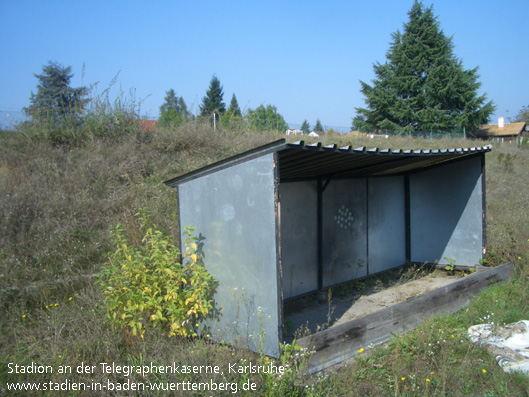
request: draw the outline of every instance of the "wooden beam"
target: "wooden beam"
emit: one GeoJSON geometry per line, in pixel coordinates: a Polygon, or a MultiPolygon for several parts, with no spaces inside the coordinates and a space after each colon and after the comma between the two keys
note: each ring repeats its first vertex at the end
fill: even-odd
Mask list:
{"type": "Polygon", "coordinates": [[[471,299],[484,288],[494,283],[506,280],[512,276],[515,267],[512,262],[464,277],[450,284],[415,298],[402,302],[360,318],[339,325],[333,326],[325,330],[298,340],[297,344],[314,351],[307,373],[315,373],[352,357],[362,348],[366,349],[370,345],[377,345],[389,341],[393,334],[406,332],[416,327],[429,317],[442,314],[455,312],[468,305],[471,299]]]}

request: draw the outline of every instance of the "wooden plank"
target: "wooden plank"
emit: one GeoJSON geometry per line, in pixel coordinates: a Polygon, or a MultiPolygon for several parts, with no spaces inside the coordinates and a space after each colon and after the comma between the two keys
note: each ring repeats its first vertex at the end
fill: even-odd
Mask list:
{"type": "Polygon", "coordinates": [[[464,277],[450,284],[425,294],[394,305],[365,316],[327,329],[300,339],[296,342],[304,347],[315,351],[310,362],[308,372],[314,373],[336,364],[355,355],[359,349],[387,342],[394,333],[402,333],[413,329],[429,317],[446,313],[453,313],[468,305],[472,297],[491,284],[506,280],[512,276],[514,267],[511,262],[506,264],[464,277]]]}

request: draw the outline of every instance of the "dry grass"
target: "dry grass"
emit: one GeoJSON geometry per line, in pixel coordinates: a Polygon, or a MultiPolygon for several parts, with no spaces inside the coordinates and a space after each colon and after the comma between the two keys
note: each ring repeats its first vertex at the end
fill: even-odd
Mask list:
{"type": "MultiPolygon", "coordinates": [[[[163,181],[223,158],[280,138],[274,133],[248,133],[242,129],[213,131],[208,125],[189,123],[177,129],[145,133],[112,134],[112,139],[92,137],[76,145],[59,146],[23,133],[1,133],[0,138],[0,298],[1,305],[0,350],[0,392],[5,390],[5,381],[35,380],[35,376],[7,374],[7,363],[29,364],[33,362],[51,365],[110,362],[130,365],[153,362],[164,364],[175,362],[202,365],[264,359],[246,351],[202,340],[169,339],[155,332],[142,341],[127,341],[104,320],[106,314],[101,294],[90,275],[98,272],[109,251],[108,228],[121,222],[130,233],[135,234],[133,215],[140,206],[149,208],[157,226],[176,238],[177,205],[174,192],[164,186],[163,181]]],[[[528,395],[529,381],[521,376],[504,374],[485,351],[470,344],[465,337],[466,328],[494,311],[498,322],[510,322],[529,318],[529,203],[529,150],[509,144],[497,144],[487,158],[487,207],[489,262],[496,265],[511,259],[516,265],[517,277],[511,282],[488,290],[465,311],[440,319],[431,320],[410,334],[399,336],[385,348],[372,350],[328,376],[309,379],[305,387],[291,380],[281,380],[255,375],[248,377],[259,386],[260,395],[291,395],[528,395]]],[[[374,139],[333,136],[320,139],[325,143],[386,148],[433,148],[476,146],[484,143],[454,139],[425,141],[407,138],[374,139]]],[[[211,376],[181,375],[149,380],[210,380],[211,376]]],[[[76,381],[105,381],[105,375],[73,375],[76,381]]],[[[215,381],[242,382],[242,376],[233,375],[213,376],[215,381]]],[[[115,381],[123,381],[123,376],[111,375],[115,381]]],[[[41,380],[52,380],[52,376],[41,375],[41,380]]]]}

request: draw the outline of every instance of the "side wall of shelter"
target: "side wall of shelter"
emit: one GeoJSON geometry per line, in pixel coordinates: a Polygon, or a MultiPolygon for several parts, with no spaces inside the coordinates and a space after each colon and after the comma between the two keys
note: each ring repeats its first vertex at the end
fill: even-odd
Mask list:
{"type": "Polygon", "coordinates": [[[448,264],[450,258],[454,259],[457,265],[466,266],[472,266],[478,264],[483,255],[484,239],[483,233],[484,227],[483,172],[482,155],[419,172],[410,175],[410,206],[411,260],[417,262],[424,262],[448,264]]]}
{"type": "Polygon", "coordinates": [[[180,226],[194,226],[196,235],[203,236],[206,268],[219,283],[215,297],[216,305],[221,315],[216,319],[208,321],[209,331],[214,340],[234,343],[258,351],[262,348],[264,353],[273,356],[278,356],[280,339],[279,330],[281,305],[279,299],[278,253],[276,203],[275,199],[277,192],[275,154],[271,153],[191,180],[178,185],[180,226]],[[259,339],[264,332],[264,340],[259,339]]]}

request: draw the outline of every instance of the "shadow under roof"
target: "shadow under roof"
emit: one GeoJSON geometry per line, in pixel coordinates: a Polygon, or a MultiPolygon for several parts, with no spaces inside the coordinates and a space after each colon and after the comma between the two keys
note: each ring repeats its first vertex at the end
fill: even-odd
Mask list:
{"type": "Polygon", "coordinates": [[[175,187],[182,183],[261,156],[266,154],[278,152],[280,181],[284,182],[300,180],[311,180],[319,178],[347,178],[404,174],[437,165],[445,162],[449,162],[491,151],[492,145],[466,148],[437,149],[433,150],[428,149],[418,150],[368,148],[364,147],[355,148],[351,146],[341,147],[334,145],[323,146],[322,143],[306,144],[302,141],[287,143],[285,138],[226,159],[164,182],[167,186],[175,187]]]}

